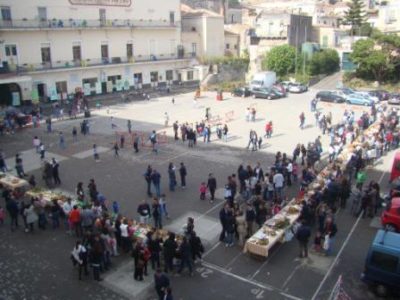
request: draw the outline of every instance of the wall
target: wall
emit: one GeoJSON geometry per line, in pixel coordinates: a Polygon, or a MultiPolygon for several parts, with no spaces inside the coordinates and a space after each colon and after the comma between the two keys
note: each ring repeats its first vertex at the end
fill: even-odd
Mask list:
{"type": "Polygon", "coordinates": [[[232,34],[225,32],[225,54],[228,52],[232,54],[234,56],[238,56],[239,54],[239,45],[240,47],[239,35],[232,34]],[[228,50],[227,45],[229,45],[229,49],[228,50]],[[235,48],[236,46],[236,50],[235,48]]]}
{"type": "Polygon", "coordinates": [[[196,45],[196,57],[203,57],[204,55],[203,47],[202,42],[202,38],[198,32],[196,31],[182,31],[181,38],[182,40],[182,44],[185,50],[185,53],[191,53],[193,49],[192,48],[192,44],[195,43],[196,45]]]}
{"type": "Polygon", "coordinates": [[[224,21],[222,17],[206,17],[208,18],[203,18],[203,22],[205,29],[204,43],[205,47],[205,55],[208,57],[219,57],[224,55],[224,21]]]}
{"type": "MultiPolygon", "coordinates": [[[[106,9],[106,15],[107,19],[147,19],[160,20],[165,19],[169,21],[169,11],[175,11],[175,21],[180,21],[180,0],[118,0],[131,4],[127,6],[109,6],[87,5],[71,5],[68,0],[2,0],[0,5],[7,6],[12,6],[11,10],[12,18],[20,20],[24,18],[31,19],[38,19],[38,13],[37,7],[47,7],[47,13],[48,19],[67,19],[71,18],[76,19],[99,20],[99,9],[106,9]]],[[[114,2],[112,0],[107,1],[114,2]]]]}
{"type": "Polygon", "coordinates": [[[7,31],[0,33],[0,38],[6,41],[3,46],[7,44],[16,44],[18,51],[18,64],[36,64],[41,63],[41,43],[50,43],[52,62],[59,61],[72,61],[73,56],[72,49],[73,42],[80,42],[81,46],[82,59],[101,59],[101,46],[102,42],[108,42],[109,58],[116,57],[127,57],[126,44],[133,41],[134,55],[148,55],[153,54],[158,56],[162,54],[165,55],[173,53],[177,54],[177,47],[180,43],[180,37],[179,32],[173,29],[160,30],[148,29],[144,30],[114,29],[108,30],[69,30],[57,31],[53,30],[29,32],[30,31],[7,31]],[[154,40],[155,49],[155,53],[150,53],[150,40],[154,40]]]}

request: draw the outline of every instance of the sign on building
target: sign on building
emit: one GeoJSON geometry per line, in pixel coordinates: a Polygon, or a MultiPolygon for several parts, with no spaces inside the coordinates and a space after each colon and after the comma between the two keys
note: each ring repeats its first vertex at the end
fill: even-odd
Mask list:
{"type": "Polygon", "coordinates": [[[73,5],[87,5],[106,6],[125,7],[130,7],[132,2],[132,0],[69,0],[70,4],[73,5]]]}

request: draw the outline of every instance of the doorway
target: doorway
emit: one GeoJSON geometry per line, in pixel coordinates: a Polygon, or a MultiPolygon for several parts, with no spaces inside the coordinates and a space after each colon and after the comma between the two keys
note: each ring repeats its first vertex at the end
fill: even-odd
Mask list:
{"type": "Polygon", "coordinates": [[[47,85],[45,83],[41,83],[37,85],[37,87],[39,99],[40,102],[47,102],[47,85]]]}

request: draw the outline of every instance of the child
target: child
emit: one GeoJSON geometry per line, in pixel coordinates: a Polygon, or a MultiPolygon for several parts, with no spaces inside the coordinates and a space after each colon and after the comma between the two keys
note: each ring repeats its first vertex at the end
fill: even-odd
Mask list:
{"type": "Polygon", "coordinates": [[[116,217],[118,216],[120,209],[119,205],[117,201],[113,201],[112,208],[113,217],[117,218],[116,217]]]}
{"type": "Polygon", "coordinates": [[[317,231],[314,241],[314,245],[313,247],[316,252],[321,252],[322,250],[322,236],[320,231],[317,231]]]}
{"type": "Polygon", "coordinates": [[[167,196],[164,194],[163,193],[159,199],[159,203],[161,211],[161,213],[163,216],[164,214],[166,218],[169,219],[168,210],[167,212],[165,197],[167,196]]]}
{"type": "Polygon", "coordinates": [[[3,207],[0,206],[0,224],[2,225],[4,224],[4,220],[5,214],[3,207]]]}
{"type": "Polygon", "coordinates": [[[292,165],[292,169],[293,181],[296,182],[297,182],[298,178],[298,166],[297,162],[294,161],[292,165]]]}
{"type": "Polygon", "coordinates": [[[97,151],[97,145],[95,144],[93,144],[93,153],[95,161],[98,162],[99,160],[99,155],[97,151]]]}
{"type": "Polygon", "coordinates": [[[206,190],[207,192],[207,187],[205,182],[202,182],[199,191],[200,189],[200,200],[205,200],[206,190]]]}

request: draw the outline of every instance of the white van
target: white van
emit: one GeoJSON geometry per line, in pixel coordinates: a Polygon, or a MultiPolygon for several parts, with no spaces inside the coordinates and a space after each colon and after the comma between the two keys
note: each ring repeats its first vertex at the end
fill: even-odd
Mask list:
{"type": "Polygon", "coordinates": [[[266,88],[268,89],[272,87],[276,82],[276,73],[271,71],[265,71],[267,72],[262,72],[256,73],[253,77],[251,82],[250,83],[250,89],[253,90],[254,88],[258,89],[262,88],[266,88]]]}

